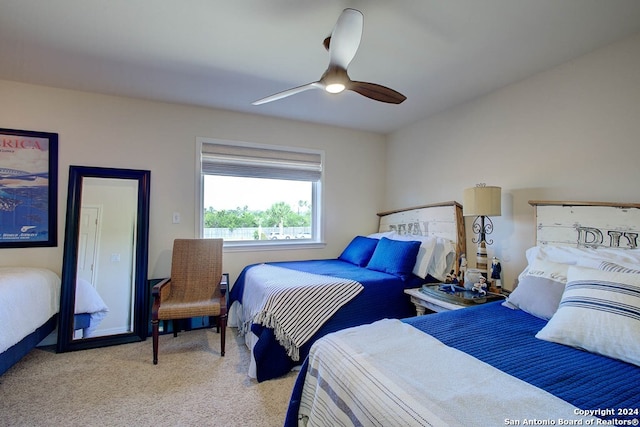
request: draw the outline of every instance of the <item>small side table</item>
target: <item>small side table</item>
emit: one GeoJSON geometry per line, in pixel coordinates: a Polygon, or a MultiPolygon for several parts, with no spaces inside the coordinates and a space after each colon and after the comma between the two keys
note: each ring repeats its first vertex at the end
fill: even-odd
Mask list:
{"type": "Polygon", "coordinates": [[[427,309],[434,312],[438,312],[447,311],[465,308],[467,306],[452,303],[426,294],[420,291],[420,288],[414,288],[412,289],[405,289],[404,293],[409,295],[411,302],[415,305],[416,309],[417,315],[424,315],[427,309]]]}
{"type": "MultiPolygon", "coordinates": [[[[415,305],[417,315],[424,315],[427,309],[431,312],[440,312],[460,309],[476,305],[474,302],[466,303],[460,303],[456,301],[451,301],[446,298],[439,298],[439,295],[434,295],[421,291],[421,288],[415,288],[411,289],[405,289],[404,293],[409,295],[411,302],[415,305]]],[[[485,301],[484,297],[482,302],[476,302],[480,304],[491,301],[495,301],[508,296],[508,292],[502,290],[500,294],[488,293],[485,301]]]]}

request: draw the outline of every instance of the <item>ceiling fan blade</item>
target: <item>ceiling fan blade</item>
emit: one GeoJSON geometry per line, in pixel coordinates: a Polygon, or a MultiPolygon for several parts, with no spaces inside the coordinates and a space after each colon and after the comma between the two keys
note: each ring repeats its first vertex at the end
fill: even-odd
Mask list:
{"type": "Polygon", "coordinates": [[[255,101],[251,104],[255,105],[259,105],[278,100],[292,95],[306,91],[312,89],[323,89],[324,85],[319,82],[313,82],[297,87],[286,90],[255,101]]]}
{"type": "Polygon", "coordinates": [[[347,89],[351,90],[371,99],[392,104],[401,104],[407,97],[394,90],[384,86],[373,83],[355,81],[351,81],[347,89]]]}
{"type": "Polygon", "coordinates": [[[325,41],[329,45],[330,59],[330,65],[340,67],[346,69],[354,57],[359,46],[362,35],[363,25],[363,14],[359,11],[354,9],[346,8],[339,17],[329,40],[325,41]]]}

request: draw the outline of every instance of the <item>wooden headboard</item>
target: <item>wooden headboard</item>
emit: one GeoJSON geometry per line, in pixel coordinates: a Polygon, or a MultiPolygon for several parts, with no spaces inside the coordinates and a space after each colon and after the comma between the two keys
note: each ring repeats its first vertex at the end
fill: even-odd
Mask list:
{"type": "Polygon", "coordinates": [[[536,222],[536,245],[561,245],[579,247],[615,247],[633,249],[638,248],[638,237],[640,230],[640,204],[630,203],[542,201],[528,201],[535,208],[536,222]]]}
{"type": "MultiPolygon", "coordinates": [[[[462,206],[454,201],[450,201],[378,213],[379,219],[379,232],[394,231],[403,234],[443,237],[452,241],[456,248],[456,261],[466,252],[466,242],[464,220],[462,213],[462,206]]],[[[453,266],[457,272],[459,262],[455,261],[453,266]]]]}

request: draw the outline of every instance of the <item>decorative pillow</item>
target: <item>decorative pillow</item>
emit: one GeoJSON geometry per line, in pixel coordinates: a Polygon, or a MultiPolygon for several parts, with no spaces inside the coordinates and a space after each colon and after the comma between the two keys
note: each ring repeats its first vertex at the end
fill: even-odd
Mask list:
{"type": "Polygon", "coordinates": [[[570,264],[568,264],[550,261],[545,259],[535,258],[529,266],[527,273],[527,276],[532,276],[547,279],[564,284],[567,282],[567,275],[570,264]]]}
{"type": "Polygon", "coordinates": [[[627,273],[640,274],[640,270],[637,269],[637,264],[633,265],[630,267],[626,265],[621,265],[613,262],[591,259],[579,259],[577,265],[579,266],[592,268],[600,270],[627,273]]]}
{"type": "Polygon", "coordinates": [[[557,310],[566,285],[561,282],[552,280],[547,278],[526,275],[522,277],[517,286],[502,305],[509,308],[516,309],[520,309],[532,315],[545,320],[549,320],[557,310]]]}
{"type": "Polygon", "coordinates": [[[519,277],[518,285],[503,304],[503,306],[514,309],[520,309],[534,316],[547,320],[551,318],[558,308],[565,286],[570,265],[559,263],[537,258],[535,257],[519,277]]]}
{"type": "Polygon", "coordinates": [[[400,277],[405,280],[412,272],[421,243],[418,241],[407,241],[393,240],[383,237],[380,240],[367,266],[368,269],[385,272],[400,277]]]}
{"type": "Polygon", "coordinates": [[[430,267],[433,261],[437,241],[437,237],[429,236],[411,235],[407,234],[403,235],[395,232],[386,237],[391,240],[404,241],[417,241],[421,243],[417,254],[415,263],[412,269],[413,274],[424,279],[427,275],[430,267]]]}
{"type": "Polygon", "coordinates": [[[377,239],[360,236],[355,236],[338,258],[339,259],[356,265],[362,267],[366,266],[371,258],[379,241],[377,239]]]}
{"type": "Polygon", "coordinates": [[[625,273],[640,274],[640,270],[619,265],[615,263],[606,261],[602,261],[599,266],[598,269],[607,271],[625,273]]]}
{"type": "Polygon", "coordinates": [[[537,338],[578,348],[628,362],[640,366],[640,275],[636,274],[605,271],[573,266],[568,270],[568,281],[558,309],[546,326],[536,334],[537,338]]]}

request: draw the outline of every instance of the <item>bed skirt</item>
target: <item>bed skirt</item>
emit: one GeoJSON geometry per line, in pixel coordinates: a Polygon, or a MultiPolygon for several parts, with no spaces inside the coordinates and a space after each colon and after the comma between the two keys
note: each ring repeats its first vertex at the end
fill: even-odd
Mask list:
{"type": "Polygon", "coordinates": [[[0,355],[0,375],[4,374],[5,372],[35,347],[54,330],[57,324],[57,313],[47,321],[47,322],[30,334],[25,337],[19,342],[14,345],[1,354],[0,355]]]}

